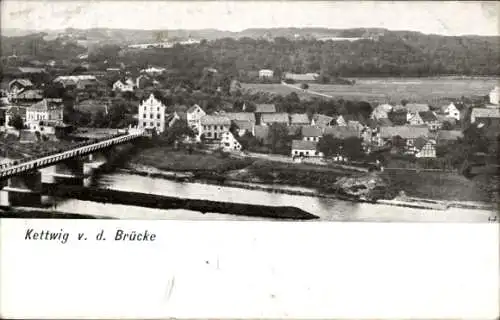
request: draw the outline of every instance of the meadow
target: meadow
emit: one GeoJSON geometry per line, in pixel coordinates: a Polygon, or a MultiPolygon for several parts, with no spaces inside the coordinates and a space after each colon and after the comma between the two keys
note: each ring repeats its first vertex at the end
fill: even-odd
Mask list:
{"type": "Polygon", "coordinates": [[[499,79],[491,78],[358,78],[355,85],[315,84],[311,83],[307,91],[299,90],[280,84],[242,84],[243,88],[250,89],[253,91],[262,91],[285,95],[295,91],[301,99],[309,99],[318,93],[330,96],[335,99],[358,100],[381,103],[399,103],[404,99],[413,102],[429,103],[432,104],[462,97],[485,96],[497,85],[499,85],[499,79]]]}

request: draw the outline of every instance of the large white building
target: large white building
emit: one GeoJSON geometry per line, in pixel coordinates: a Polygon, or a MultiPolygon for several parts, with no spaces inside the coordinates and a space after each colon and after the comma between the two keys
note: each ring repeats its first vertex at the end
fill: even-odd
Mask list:
{"type": "Polygon", "coordinates": [[[147,100],[142,101],[138,108],[138,129],[154,129],[157,133],[161,133],[165,131],[165,112],[166,106],[159,100],[155,98],[152,93],[147,100]]]}
{"type": "Polygon", "coordinates": [[[201,134],[202,129],[201,128],[201,118],[207,114],[205,112],[199,105],[195,104],[187,110],[186,115],[188,126],[192,129],[198,134],[201,134]]]}
{"type": "Polygon", "coordinates": [[[45,99],[31,106],[26,109],[26,120],[25,124],[28,129],[32,131],[43,131],[42,128],[44,126],[50,126],[50,124],[56,125],[63,122],[63,107],[61,99],[45,99]]]}
{"type": "Polygon", "coordinates": [[[497,85],[489,94],[489,99],[491,104],[496,105],[500,104],[499,103],[500,97],[500,89],[497,85]]]}

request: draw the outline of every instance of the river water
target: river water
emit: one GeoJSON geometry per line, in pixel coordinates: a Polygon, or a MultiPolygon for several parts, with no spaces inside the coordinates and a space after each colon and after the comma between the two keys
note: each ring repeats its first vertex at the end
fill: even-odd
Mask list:
{"type": "MultiPolygon", "coordinates": [[[[487,222],[493,212],[484,210],[450,208],[444,211],[438,210],[428,210],[364,203],[358,203],[334,199],[292,195],[240,188],[188,182],[180,182],[119,172],[102,175],[97,182],[98,187],[124,191],[130,191],[193,199],[198,199],[278,206],[294,206],[316,215],[322,220],[335,221],[422,222],[487,222]]],[[[57,210],[63,212],[87,214],[112,217],[122,219],[175,219],[198,220],[274,220],[215,213],[206,213],[184,210],[167,210],[84,201],[72,199],[67,200],[57,200],[57,210]]],[[[6,193],[0,190],[0,204],[6,204],[6,193]]],[[[44,202],[54,202],[54,198],[44,197],[44,202]]],[[[44,176],[43,181],[50,182],[50,177],[44,176]]],[[[89,177],[84,183],[88,186],[91,182],[89,177]]],[[[300,188],[304,191],[315,191],[312,189],[300,188]]]]}

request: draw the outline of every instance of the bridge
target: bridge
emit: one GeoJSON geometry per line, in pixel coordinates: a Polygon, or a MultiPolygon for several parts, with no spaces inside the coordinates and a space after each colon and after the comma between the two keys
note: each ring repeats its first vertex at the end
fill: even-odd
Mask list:
{"type": "Polygon", "coordinates": [[[62,149],[55,152],[50,152],[0,165],[0,188],[8,192],[10,205],[32,205],[41,203],[41,173],[38,169],[53,167],[53,176],[57,177],[56,183],[79,184],[83,184],[83,170],[84,158],[98,152],[103,151],[117,145],[132,141],[145,135],[142,130],[132,129],[129,131],[98,139],[93,139],[89,141],[76,144],[67,149],[62,149]]]}

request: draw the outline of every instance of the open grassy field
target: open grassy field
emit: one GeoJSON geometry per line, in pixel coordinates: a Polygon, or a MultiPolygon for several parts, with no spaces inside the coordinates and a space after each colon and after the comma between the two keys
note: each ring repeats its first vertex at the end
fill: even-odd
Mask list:
{"type": "Polygon", "coordinates": [[[487,78],[461,79],[463,78],[362,78],[356,79],[356,85],[351,85],[309,84],[309,93],[279,84],[242,84],[244,88],[269,92],[285,95],[293,91],[297,93],[301,99],[306,99],[314,96],[313,92],[332,96],[335,99],[359,100],[382,103],[386,102],[393,103],[398,103],[403,99],[415,102],[429,103],[431,104],[455,98],[475,96],[483,96],[488,95],[495,85],[499,85],[499,79],[487,78]]]}

